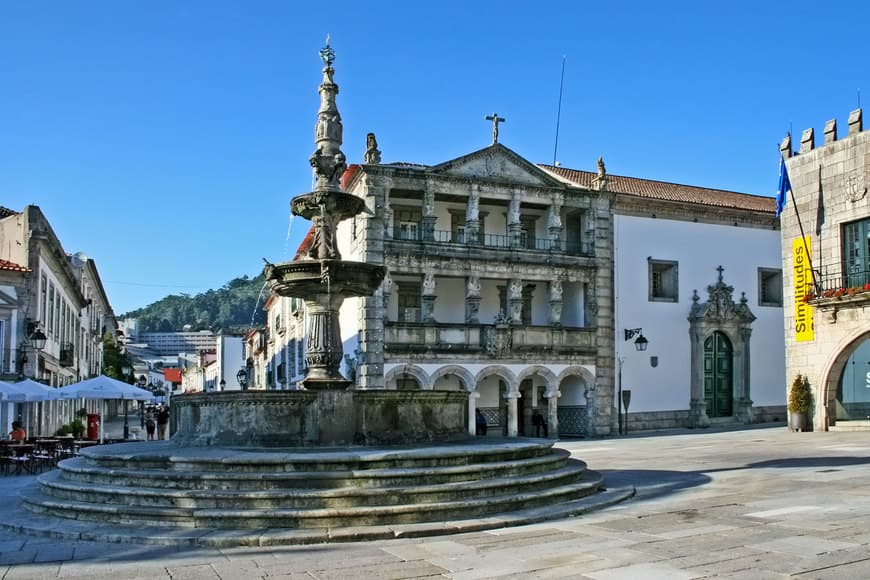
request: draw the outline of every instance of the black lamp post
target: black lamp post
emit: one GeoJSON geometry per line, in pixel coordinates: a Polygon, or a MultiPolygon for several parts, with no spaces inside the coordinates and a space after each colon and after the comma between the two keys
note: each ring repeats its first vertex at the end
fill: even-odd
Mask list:
{"type": "MultiPolygon", "coordinates": [[[[140,429],[144,429],[145,417],[144,404],[144,400],[139,403],[140,407],[140,429]]],[[[137,383],[140,388],[144,388],[147,381],[145,375],[140,375],[139,379],[138,379],[137,383]]]]}
{"type": "Polygon", "coordinates": [[[219,389],[222,393],[225,389],[226,382],[222,377],[219,384],[220,388],[221,389],[219,389]]]}
{"type": "MultiPolygon", "coordinates": [[[[621,435],[627,432],[627,415],[628,403],[623,401],[622,376],[622,372],[623,358],[617,356],[618,372],[618,392],[617,396],[618,416],[618,430],[621,435]],[[623,427],[623,405],[625,408],[626,415],[625,430],[623,427]]],[[[636,328],[634,329],[624,329],[624,340],[628,341],[637,336],[638,338],[634,340],[635,347],[637,351],[646,351],[649,341],[642,334],[642,328],[636,328]]]]}
{"type": "Polygon", "coordinates": [[[241,368],[236,375],[237,381],[240,387],[243,391],[247,389],[247,381],[248,381],[246,368],[241,368]]]}

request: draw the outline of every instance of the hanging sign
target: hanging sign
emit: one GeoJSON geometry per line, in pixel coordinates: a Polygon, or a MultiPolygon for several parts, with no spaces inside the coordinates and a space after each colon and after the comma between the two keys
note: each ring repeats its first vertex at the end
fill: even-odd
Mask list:
{"type": "Polygon", "coordinates": [[[805,297],[813,291],[813,278],[810,263],[809,251],[811,250],[811,240],[809,236],[802,238],[798,238],[793,241],[793,268],[795,323],[795,338],[797,342],[814,341],[813,308],[805,302],[805,297]]]}

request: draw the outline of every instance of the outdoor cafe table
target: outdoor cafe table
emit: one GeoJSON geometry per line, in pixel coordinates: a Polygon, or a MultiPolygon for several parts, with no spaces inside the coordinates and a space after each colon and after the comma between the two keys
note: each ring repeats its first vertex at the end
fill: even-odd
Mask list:
{"type": "Polygon", "coordinates": [[[13,455],[13,461],[15,465],[15,474],[18,475],[22,473],[22,470],[26,469],[29,473],[33,473],[33,467],[30,455],[36,446],[33,444],[13,444],[8,445],[8,449],[12,451],[13,455]]]}

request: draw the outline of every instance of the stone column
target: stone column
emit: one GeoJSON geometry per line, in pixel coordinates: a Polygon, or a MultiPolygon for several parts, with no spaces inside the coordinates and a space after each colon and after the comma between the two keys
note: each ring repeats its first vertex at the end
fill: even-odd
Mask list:
{"type": "Polygon", "coordinates": [[[548,405],[547,417],[548,433],[549,438],[558,438],[559,429],[558,412],[558,400],[561,394],[558,390],[545,393],[544,397],[547,399],[548,405]]]}
{"type": "Polygon", "coordinates": [[[476,413],[477,405],[476,400],[480,397],[480,393],[475,391],[470,393],[469,392],[468,405],[468,434],[472,436],[476,436],[476,413]]]}
{"type": "Polygon", "coordinates": [[[507,437],[518,437],[518,409],[517,400],[520,396],[520,394],[515,392],[509,392],[505,394],[505,399],[507,403],[507,437]]]}
{"type": "Polygon", "coordinates": [[[550,237],[550,246],[552,251],[563,251],[563,247],[561,241],[562,230],[561,211],[564,199],[562,193],[554,193],[552,204],[549,209],[547,226],[550,237]]]}
{"type": "Polygon", "coordinates": [[[507,222],[508,233],[510,238],[510,247],[514,248],[518,248],[522,246],[521,234],[522,230],[522,224],[520,218],[520,197],[519,192],[515,191],[512,196],[508,209],[507,222]]]}
{"type": "Polygon", "coordinates": [[[434,191],[431,184],[427,183],[427,189],[423,195],[422,230],[422,239],[426,241],[433,241],[436,220],[435,207],[435,198],[434,191]]]}
{"type": "Polygon", "coordinates": [[[562,299],[562,283],[560,279],[557,278],[549,283],[549,323],[553,326],[561,326],[561,319],[563,302],[562,299]]]}
{"type": "Polygon", "coordinates": [[[522,295],[523,285],[522,280],[515,278],[510,280],[507,290],[508,294],[508,309],[507,316],[512,319],[513,324],[522,324],[522,316],[523,294],[522,295]]]}
{"type": "Polygon", "coordinates": [[[427,323],[431,323],[435,322],[434,313],[434,308],[436,297],[436,286],[435,277],[433,272],[425,272],[422,288],[421,317],[422,322],[427,323]]]}
{"type": "Polygon", "coordinates": [[[750,349],[751,327],[740,327],[737,332],[739,338],[735,350],[734,385],[735,399],[734,403],[735,407],[734,412],[736,418],[741,422],[748,425],[752,423],[753,419],[752,403],[750,391],[750,349]]]}
{"type": "Polygon", "coordinates": [[[706,413],[706,403],[703,390],[704,375],[703,362],[703,348],[702,337],[705,333],[698,323],[691,321],[689,330],[690,338],[690,375],[691,379],[690,386],[690,401],[689,426],[698,428],[710,426],[710,420],[706,413]]]}
{"type": "Polygon", "coordinates": [[[472,275],[467,278],[466,294],[465,299],[465,317],[466,323],[473,324],[479,324],[479,308],[481,300],[480,287],[480,282],[478,276],[472,275]]]}
{"type": "Polygon", "coordinates": [[[597,384],[591,384],[586,386],[586,395],[585,393],[587,409],[587,429],[586,436],[595,436],[598,432],[596,425],[596,408],[597,402],[596,398],[597,384]]]}
{"type": "Polygon", "coordinates": [[[480,194],[479,193],[479,186],[475,184],[472,187],[468,200],[468,205],[466,211],[466,244],[483,244],[483,232],[480,232],[479,209],[480,194]]]}
{"type": "Polygon", "coordinates": [[[388,270],[381,285],[382,303],[382,314],[384,325],[389,321],[389,304],[393,286],[392,279],[388,270]]]}

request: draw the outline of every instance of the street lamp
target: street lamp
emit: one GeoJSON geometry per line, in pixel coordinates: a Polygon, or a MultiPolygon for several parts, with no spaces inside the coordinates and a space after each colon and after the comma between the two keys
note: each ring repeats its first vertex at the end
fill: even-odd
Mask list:
{"type": "Polygon", "coordinates": [[[219,384],[220,385],[220,389],[219,389],[222,393],[225,389],[226,382],[222,377],[219,384]]]}
{"type": "MultiPolygon", "coordinates": [[[[620,435],[627,431],[627,411],[629,406],[630,396],[630,391],[625,391],[625,401],[623,398],[624,395],[622,387],[622,368],[624,359],[617,356],[618,372],[618,392],[617,397],[618,419],[618,431],[620,435]],[[623,426],[623,405],[625,408],[626,417],[624,430],[623,426]]],[[[646,351],[649,341],[642,334],[642,328],[636,328],[634,329],[624,329],[624,340],[628,341],[637,336],[634,342],[637,351],[646,351]]]]}
{"type": "MultiPolygon", "coordinates": [[[[140,407],[140,429],[144,429],[145,417],[144,400],[139,403],[140,407]]],[[[145,375],[140,375],[137,383],[140,388],[144,388],[147,381],[145,375]]]]}
{"type": "Polygon", "coordinates": [[[241,368],[236,375],[237,381],[240,387],[243,391],[247,389],[247,380],[248,382],[247,372],[246,368],[241,368]]]}

